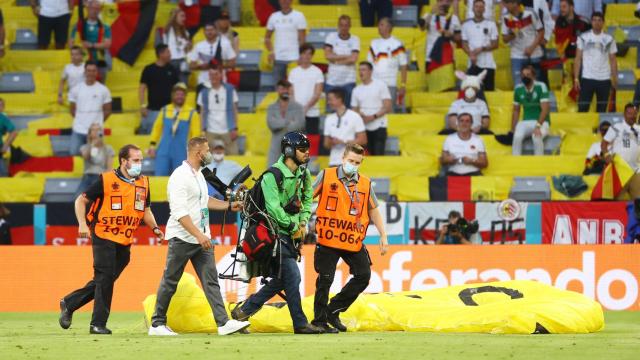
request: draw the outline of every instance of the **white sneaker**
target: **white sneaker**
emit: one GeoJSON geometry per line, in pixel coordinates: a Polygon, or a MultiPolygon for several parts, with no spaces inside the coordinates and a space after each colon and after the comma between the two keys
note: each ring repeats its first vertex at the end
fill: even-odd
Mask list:
{"type": "Polygon", "coordinates": [[[240,321],[233,319],[229,319],[226,324],[220,327],[218,327],[218,335],[227,335],[232,334],[246,328],[250,326],[250,322],[246,321],[240,321]]]}
{"type": "Polygon", "coordinates": [[[148,335],[153,336],[175,336],[179,334],[175,332],[167,326],[165,325],[160,325],[156,327],[152,326],[151,326],[148,331],[148,335]]]}

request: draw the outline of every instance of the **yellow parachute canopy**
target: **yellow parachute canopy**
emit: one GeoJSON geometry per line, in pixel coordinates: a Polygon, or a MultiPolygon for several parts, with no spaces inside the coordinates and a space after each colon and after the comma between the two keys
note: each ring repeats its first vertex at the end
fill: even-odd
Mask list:
{"type": "MultiPolygon", "coordinates": [[[[477,284],[469,284],[425,291],[413,291],[394,293],[364,294],[345,312],[341,314],[341,319],[350,331],[385,331],[466,332],[500,334],[565,333],[589,333],[602,330],[604,326],[603,310],[599,303],[579,293],[558,289],[535,281],[508,281],[477,284]]],[[[168,310],[168,326],[179,333],[202,332],[213,333],[216,328],[211,309],[202,291],[191,274],[185,273],[172,300],[168,310]]],[[[292,332],[292,325],[287,305],[280,303],[266,305],[250,319],[252,332],[292,332]]],[[[154,310],[156,295],[150,295],[143,302],[148,325],[154,310]]],[[[303,300],[303,309],[310,319],[313,315],[313,297],[308,297],[303,300]]]]}

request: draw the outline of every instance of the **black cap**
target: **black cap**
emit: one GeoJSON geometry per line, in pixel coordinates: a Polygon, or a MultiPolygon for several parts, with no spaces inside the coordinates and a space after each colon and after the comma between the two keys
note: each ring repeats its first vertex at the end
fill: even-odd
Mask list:
{"type": "Polygon", "coordinates": [[[281,151],[284,155],[285,151],[285,147],[289,146],[295,149],[309,148],[310,144],[308,139],[306,135],[300,132],[294,131],[296,132],[290,132],[284,135],[281,141],[281,151]]]}

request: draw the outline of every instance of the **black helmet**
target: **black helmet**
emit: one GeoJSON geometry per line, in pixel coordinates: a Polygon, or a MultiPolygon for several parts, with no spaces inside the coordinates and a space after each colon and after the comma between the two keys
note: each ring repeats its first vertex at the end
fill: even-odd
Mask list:
{"type": "Polygon", "coordinates": [[[285,155],[285,157],[289,157],[293,158],[295,155],[294,149],[305,149],[310,147],[310,143],[306,135],[298,131],[288,132],[290,133],[285,134],[281,141],[281,153],[285,155]]]}

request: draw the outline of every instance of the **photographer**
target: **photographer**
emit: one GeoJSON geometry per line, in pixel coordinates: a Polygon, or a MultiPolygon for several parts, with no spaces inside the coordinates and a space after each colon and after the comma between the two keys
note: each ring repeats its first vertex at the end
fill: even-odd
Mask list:
{"type": "Polygon", "coordinates": [[[242,205],[237,202],[226,202],[208,197],[207,185],[201,169],[211,163],[212,158],[207,139],[203,137],[195,137],[188,141],[187,158],[170,176],[167,186],[168,199],[171,213],[166,230],[166,237],[169,241],[167,258],[163,276],[157,294],[157,299],[151,325],[148,331],[148,335],[165,336],[178,335],[167,326],[167,313],[170,302],[177,289],[178,283],[183,274],[187,261],[191,262],[200,281],[209,304],[212,309],[219,335],[228,335],[248,327],[249,323],[229,319],[225,309],[224,302],[220,291],[209,222],[209,210],[223,211],[228,210],[238,211],[242,205]]]}
{"type": "Polygon", "coordinates": [[[473,244],[468,240],[473,233],[469,233],[468,222],[461,215],[458,211],[451,211],[448,216],[448,223],[443,224],[440,229],[438,238],[436,244],[446,244],[450,245],[455,244],[473,244]]]}
{"type": "Polygon", "coordinates": [[[233,318],[239,320],[245,320],[256,312],[270,299],[284,289],[289,310],[293,322],[294,334],[321,334],[323,330],[309,323],[302,309],[299,287],[301,280],[301,276],[296,260],[299,254],[296,244],[300,243],[305,237],[307,224],[310,217],[313,192],[311,181],[311,176],[305,165],[309,160],[309,142],[306,136],[299,132],[289,132],[281,139],[281,155],[278,161],[263,175],[260,185],[264,195],[266,211],[277,225],[278,229],[280,245],[276,248],[281,252],[276,258],[280,258],[279,269],[275,270],[279,275],[274,277],[261,289],[246,300],[242,306],[237,306],[231,313],[233,318]],[[278,181],[275,174],[280,174],[278,181]]]}

